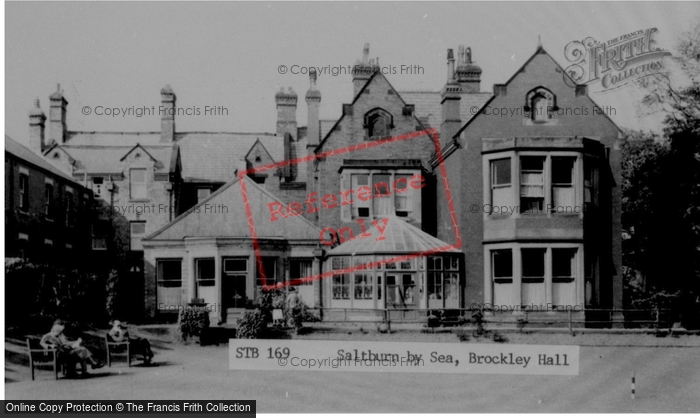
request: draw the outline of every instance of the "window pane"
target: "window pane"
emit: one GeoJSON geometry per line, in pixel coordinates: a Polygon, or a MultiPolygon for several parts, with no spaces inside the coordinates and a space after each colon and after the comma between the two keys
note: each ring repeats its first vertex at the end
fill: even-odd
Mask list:
{"type": "Polygon", "coordinates": [[[444,273],[444,292],[446,300],[452,299],[453,300],[459,300],[459,278],[457,273],[444,273]]]}
{"type": "Polygon", "coordinates": [[[512,269],[512,250],[508,249],[498,250],[492,251],[492,256],[493,272],[494,278],[512,278],[513,274],[512,269]]]}
{"type": "Polygon", "coordinates": [[[205,260],[197,260],[197,280],[210,279],[215,279],[215,261],[212,259],[207,259],[205,260]]]}
{"type": "Polygon", "coordinates": [[[442,299],[442,273],[428,273],[428,300],[438,300],[442,299]]]}
{"type": "Polygon", "coordinates": [[[459,270],[459,258],[455,256],[451,256],[445,260],[449,260],[449,265],[445,267],[448,270],[459,270]]]}
{"type": "MultiPolygon", "coordinates": [[[[292,259],[290,263],[290,280],[299,279],[303,279],[311,277],[313,275],[312,270],[312,260],[298,260],[292,259]]],[[[307,281],[296,280],[293,284],[299,286],[311,286],[312,282],[307,280],[307,281]]]]}
{"type": "Polygon", "coordinates": [[[574,276],[574,265],[576,250],[574,249],[552,249],[552,271],[553,277],[569,278],[574,276]]]}
{"type": "Polygon", "coordinates": [[[247,272],[247,259],[225,259],[224,262],[224,271],[228,273],[231,272],[247,272]]]}
{"type": "Polygon", "coordinates": [[[134,235],[143,235],[145,232],[146,227],[146,223],[144,222],[132,222],[131,225],[131,234],[134,235]]]}
{"type": "Polygon", "coordinates": [[[147,199],[146,173],[146,169],[130,169],[130,197],[133,199],[147,199]]]}
{"type": "Polygon", "coordinates": [[[369,182],[369,174],[353,174],[351,177],[351,186],[354,191],[354,196],[352,200],[352,214],[353,218],[359,218],[370,217],[369,209],[371,202],[373,192],[370,187],[369,182]],[[369,199],[363,201],[363,200],[357,197],[361,195],[364,198],[368,197],[369,199]]]}
{"type": "Polygon", "coordinates": [[[544,157],[521,157],[521,171],[537,171],[541,172],[544,168],[544,157]]]}
{"type": "Polygon", "coordinates": [[[569,184],[573,183],[573,171],[574,163],[575,159],[570,157],[552,157],[552,183],[557,184],[569,184]]]}
{"type": "Polygon", "coordinates": [[[522,249],[522,272],[523,282],[527,279],[535,279],[538,281],[544,280],[545,268],[545,249],[522,249]]]}
{"type": "Polygon", "coordinates": [[[372,176],[374,199],[373,203],[374,205],[373,210],[375,216],[380,215],[390,215],[392,208],[391,195],[390,197],[389,191],[390,175],[386,174],[376,174],[372,176]]]}
{"type": "Polygon", "coordinates": [[[492,185],[496,186],[501,185],[511,185],[511,165],[510,158],[505,159],[495,160],[491,162],[492,168],[492,185]]]}
{"type": "Polygon", "coordinates": [[[158,274],[159,286],[168,287],[181,287],[181,260],[165,260],[158,262],[158,274]]]}
{"type": "MultiPolygon", "coordinates": [[[[267,279],[274,279],[276,276],[276,258],[267,257],[263,257],[263,267],[266,280],[267,279]]],[[[256,277],[262,277],[261,273],[256,262],[256,277]]]]}
{"type": "Polygon", "coordinates": [[[130,177],[132,182],[135,183],[141,183],[145,182],[146,170],[147,169],[131,169],[131,173],[130,177]]]}
{"type": "Polygon", "coordinates": [[[409,187],[411,175],[400,175],[396,174],[394,182],[395,208],[397,216],[405,217],[410,215],[413,209],[413,198],[414,188],[409,187]]]}

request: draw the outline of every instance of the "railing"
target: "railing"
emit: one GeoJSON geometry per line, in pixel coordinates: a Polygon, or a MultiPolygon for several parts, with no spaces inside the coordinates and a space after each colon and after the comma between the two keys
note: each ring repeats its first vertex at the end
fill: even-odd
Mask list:
{"type": "Polygon", "coordinates": [[[504,326],[513,325],[520,329],[541,327],[566,328],[572,331],[576,328],[616,328],[660,330],[672,328],[683,319],[677,312],[669,309],[635,309],[593,308],[582,310],[524,311],[506,312],[472,308],[446,309],[363,309],[318,308],[310,310],[325,322],[382,323],[400,323],[404,324],[421,323],[433,328],[464,325],[472,322],[472,316],[477,312],[483,312],[485,322],[504,326]]]}

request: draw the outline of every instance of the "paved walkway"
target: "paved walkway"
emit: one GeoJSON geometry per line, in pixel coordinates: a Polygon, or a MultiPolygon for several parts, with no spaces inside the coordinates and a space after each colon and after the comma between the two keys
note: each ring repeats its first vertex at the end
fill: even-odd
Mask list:
{"type": "MultiPolygon", "coordinates": [[[[206,347],[196,345],[156,344],[156,367],[128,367],[122,362],[95,372],[89,378],[54,381],[51,372],[39,372],[37,381],[30,380],[28,367],[18,364],[20,354],[6,353],[6,398],[10,400],[33,399],[116,399],[183,399],[215,400],[257,399],[259,412],[345,412],[454,412],[700,412],[700,347],[617,347],[581,346],[580,375],[575,377],[551,376],[464,375],[388,373],[285,371],[232,371],[228,369],[228,349],[227,345],[206,347]],[[637,377],[637,400],[630,400],[630,377],[634,371],[637,377]]],[[[399,341],[456,341],[451,335],[395,334],[388,336],[355,333],[339,335],[328,334],[317,338],[371,340],[381,337],[399,341]]],[[[683,337],[676,339],[655,339],[649,340],[684,341],[683,337]]],[[[698,337],[684,337],[691,339],[696,346],[698,337]]]]}

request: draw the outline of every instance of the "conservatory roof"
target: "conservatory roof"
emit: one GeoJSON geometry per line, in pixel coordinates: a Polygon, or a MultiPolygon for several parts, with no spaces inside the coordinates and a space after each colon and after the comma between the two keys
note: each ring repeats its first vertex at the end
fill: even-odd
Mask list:
{"type": "MultiPolygon", "coordinates": [[[[461,252],[453,246],[434,237],[396,216],[387,216],[385,228],[383,232],[384,239],[378,240],[382,235],[381,230],[374,225],[366,232],[372,236],[364,237],[358,235],[352,240],[347,241],[328,252],[329,256],[363,254],[408,254],[450,252],[461,252]]],[[[384,223],[379,219],[378,225],[384,228],[384,223]]]]}

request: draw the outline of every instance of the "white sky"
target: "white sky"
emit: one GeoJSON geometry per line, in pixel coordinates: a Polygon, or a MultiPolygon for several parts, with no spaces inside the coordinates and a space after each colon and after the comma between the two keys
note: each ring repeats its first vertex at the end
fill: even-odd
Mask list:
{"type": "MultiPolygon", "coordinates": [[[[465,44],[472,48],[474,60],[482,67],[482,91],[491,91],[494,83],[504,83],[535,51],[539,34],[546,50],[564,67],[568,66],[563,53],[566,43],[590,36],[602,42],[636,30],[657,27],[656,45],[672,51],[678,37],[700,13],[699,3],[567,2],[438,3],[434,2],[337,3],[305,2],[300,3],[138,2],[7,2],[6,7],[6,134],[22,142],[28,141],[28,111],[35,97],[40,98],[43,111],[48,115],[48,97],[60,82],[68,102],[68,130],[101,131],[160,131],[160,116],[115,118],[80,114],[83,106],[127,107],[160,105],[159,89],[169,83],[178,96],[178,107],[226,106],[229,116],[177,116],[177,131],[274,132],[276,117],[274,95],[280,86],[292,86],[299,95],[297,118],[300,126],[306,125],[306,105],[303,98],[308,86],[308,75],[278,74],[278,66],[347,66],[360,58],[365,41],[370,43],[370,57],[379,57],[381,66],[419,65],[425,70],[422,75],[388,75],[389,80],[397,90],[439,90],[446,79],[446,49],[465,44]]],[[[636,117],[640,93],[633,85],[610,93],[591,95],[601,105],[613,105],[617,115],[610,115],[621,127],[658,128],[658,119],[636,117]]],[[[342,104],[352,100],[351,75],[321,75],[317,84],[322,93],[321,118],[338,118],[342,104]]]]}

